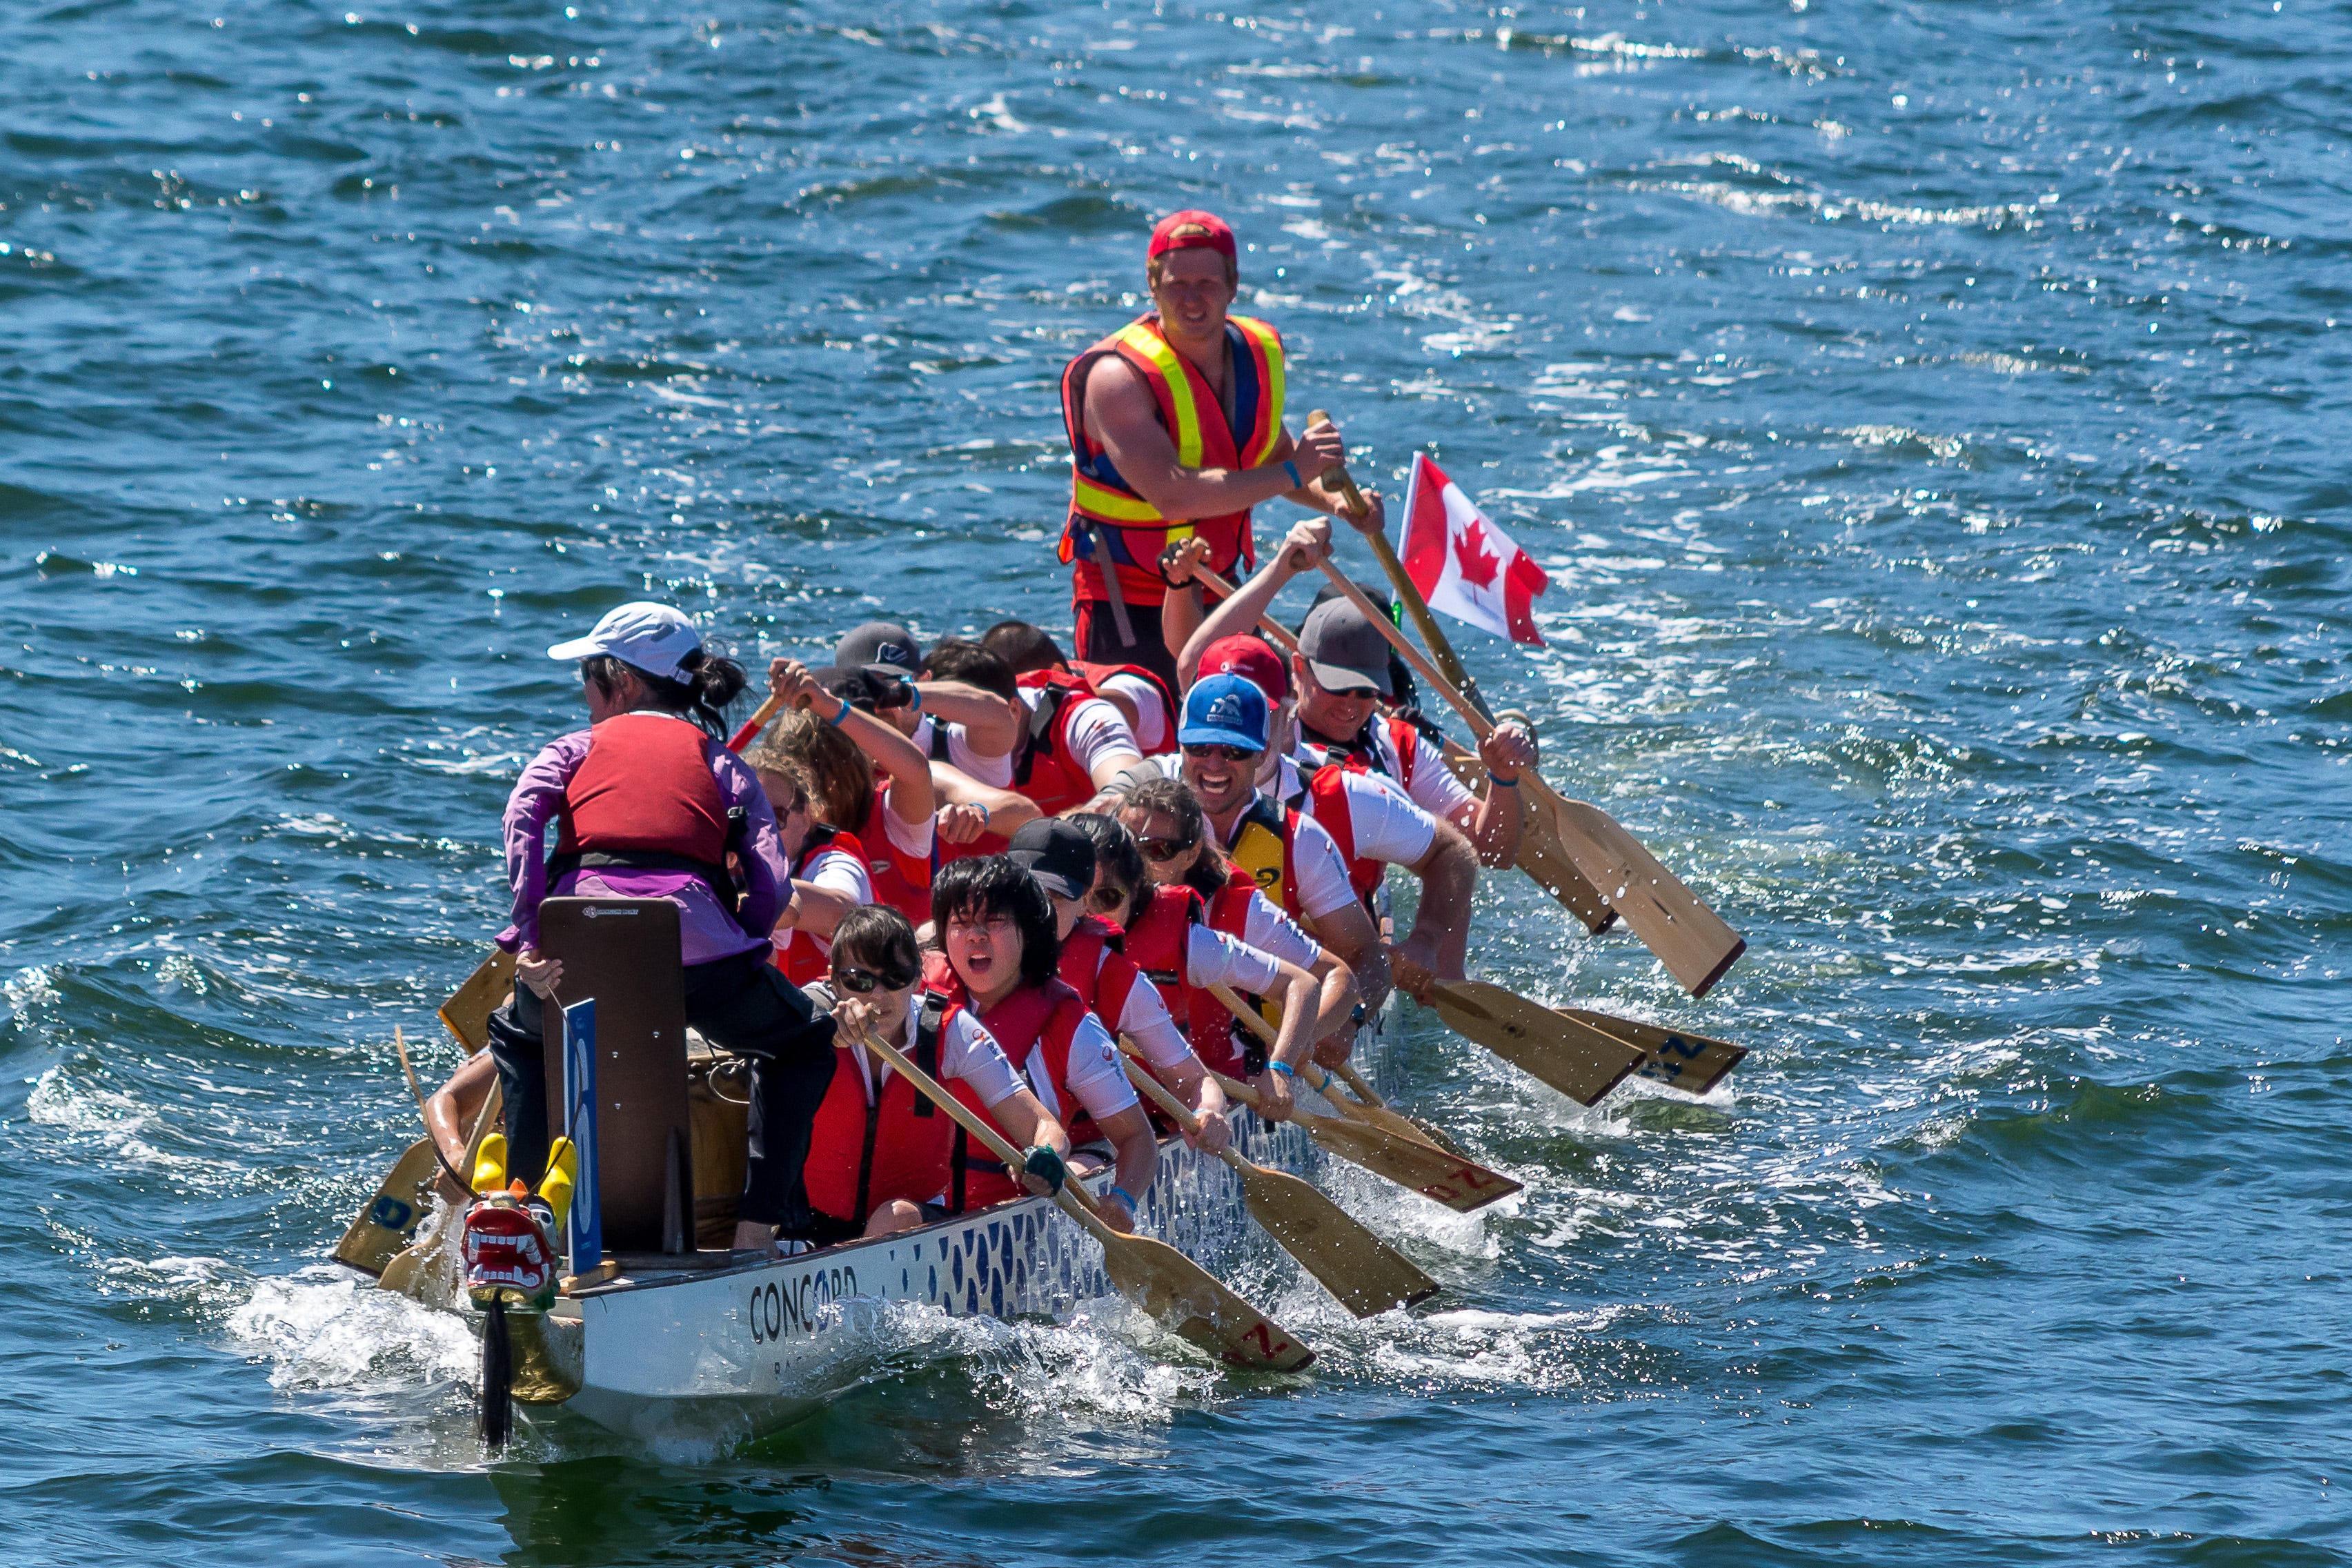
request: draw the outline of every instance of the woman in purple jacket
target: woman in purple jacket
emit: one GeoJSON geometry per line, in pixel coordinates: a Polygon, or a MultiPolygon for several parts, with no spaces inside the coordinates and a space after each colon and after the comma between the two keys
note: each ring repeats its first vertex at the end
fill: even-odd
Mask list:
{"type": "Polygon", "coordinates": [[[810,1218],[802,1176],[814,1116],[834,1072],[833,1026],[769,961],[771,928],[793,918],[791,888],[773,812],[754,774],[723,745],[723,708],[744,686],[744,673],[731,661],[706,654],[690,622],[670,606],[636,601],[609,612],[587,636],[551,647],[551,657],[579,664],[591,726],[549,743],[524,769],[509,800],[502,825],[514,919],[499,944],[518,956],[514,998],[489,1019],[490,1045],[503,1085],[510,1175],[535,1185],[543,1171],[550,1140],[543,1071],[542,1004],[559,992],[562,965],[537,952],[539,904],[550,894],[668,899],[679,905],[687,1021],[708,1039],[751,1061],[750,1154],[734,1246],[769,1251],[776,1234],[804,1235],[810,1218]],[[544,831],[558,828],[554,858],[544,859],[544,831]]]}

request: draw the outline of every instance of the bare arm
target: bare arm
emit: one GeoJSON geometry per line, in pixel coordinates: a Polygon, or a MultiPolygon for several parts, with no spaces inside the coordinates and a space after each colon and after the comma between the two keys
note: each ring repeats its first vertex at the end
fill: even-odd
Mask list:
{"type": "Polygon", "coordinates": [[[926,710],[935,723],[946,721],[960,725],[973,753],[990,758],[1010,756],[1019,742],[1026,710],[1018,715],[1002,697],[962,682],[926,681],[916,683],[926,710]]]}
{"type": "Polygon", "coordinates": [[[929,758],[892,726],[824,690],[798,661],[779,658],[771,663],[771,692],[791,706],[804,702],[821,721],[837,725],[892,782],[887,809],[904,823],[928,823],[936,810],[929,758]]]}
{"type": "Polygon", "coordinates": [[[496,1062],[487,1049],[470,1057],[427,1099],[424,1113],[429,1134],[450,1166],[463,1172],[469,1126],[482,1106],[496,1078],[496,1062]]]}
{"type": "Polygon", "coordinates": [[[1520,726],[1507,722],[1495,727],[1478,751],[1491,776],[1482,800],[1459,809],[1450,820],[1467,835],[1482,864],[1499,869],[1509,867],[1516,859],[1523,825],[1522,791],[1516,786],[1520,771],[1534,765],[1534,749],[1530,738],[1520,726]]]}
{"type": "Polygon", "coordinates": [[[1008,836],[1041,814],[1034,801],[1013,791],[984,784],[945,763],[932,763],[931,776],[936,795],[942,803],[955,805],[976,805],[985,808],[988,815],[987,829],[1008,836]]]}
{"type": "Polygon", "coordinates": [[[1084,422],[1104,444],[1117,469],[1136,492],[1167,517],[1209,517],[1244,510],[1280,496],[1313,510],[1336,515],[1345,504],[1338,496],[1328,495],[1312,476],[1344,458],[1345,447],[1335,427],[1318,426],[1297,443],[1286,431],[1268,463],[1252,470],[1188,466],[1180,463],[1173,439],[1159,420],[1156,400],[1133,369],[1107,355],[1088,373],[1083,402],[1084,422]],[[1306,482],[1294,485],[1284,460],[1291,459],[1306,482]]]}
{"type": "Polygon", "coordinates": [[[1366,1008],[1376,1010],[1392,988],[1388,958],[1370,915],[1360,901],[1352,901],[1337,911],[1305,922],[1313,936],[1351,971],[1366,1008]]]}
{"type": "Polygon", "coordinates": [[[988,1112],[1014,1145],[1025,1149],[1042,1145],[1066,1157],[1071,1148],[1066,1130],[1026,1086],[1016,1088],[1013,1094],[988,1108],[988,1112]]]}
{"type": "MultiPolygon", "coordinates": [[[[1139,1104],[1127,1106],[1108,1118],[1098,1118],[1097,1124],[1116,1148],[1114,1183],[1140,1200],[1156,1174],[1159,1149],[1147,1115],[1139,1104]]],[[[1103,1218],[1114,1228],[1131,1234],[1134,1228],[1133,1218],[1114,1197],[1102,1205],[1103,1218]]]]}
{"type": "MultiPolygon", "coordinates": [[[[1201,658],[1211,644],[1227,636],[1246,634],[1254,631],[1282,588],[1301,571],[1316,570],[1330,554],[1328,522],[1319,519],[1303,519],[1293,527],[1282,544],[1252,578],[1202,619],[1177,654],[1179,678],[1187,687],[1195,678],[1201,658]]],[[[1188,570],[1181,560],[1175,570],[1188,570]]]]}
{"type": "Polygon", "coordinates": [[[1422,891],[1412,930],[1398,950],[1404,958],[1433,972],[1440,979],[1464,978],[1471,897],[1476,873],[1476,857],[1469,842],[1451,822],[1439,821],[1430,850],[1411,869],[1421,878],[1422,891]]]}

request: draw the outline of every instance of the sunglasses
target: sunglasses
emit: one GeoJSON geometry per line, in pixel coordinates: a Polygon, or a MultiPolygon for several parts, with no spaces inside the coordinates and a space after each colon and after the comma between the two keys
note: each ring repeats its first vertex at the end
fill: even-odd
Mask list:
{"type": "Polygon", "coordinates": [[[1190,758],[1203,759],[1214,758],[1234,763],[1251,762],[1261,754],[1258,750],[1234,746],[1213,744],[1184,744],[1182,747],[1183,754],[1190,758]]]}
{"type": "Polygon", "coordinates": [[[1141,838],[1138,840],[1139,848],[1148,860],[1162,862],[1171,861],[1192,851],[1199,841],[1197,837],[1181,839],[1166,838],[1141,838]]]}
{"type": "Polygon", "coordinates": [[[1087,899],[1087,906],[1100,913],[1115,913],[1125,906],[1130,897],[1130,889],[1118,886],[1103,886],[1092,890],[1087,899]]]}
{"type": "Polygon", "coordinates": [[[833,970],[834,977],[846,990],[861,995],[870,994],[877,988],[896,991],[911,987],[920,976],[915,973],[887,975],[850,966],[841,966],[833,970]]]}

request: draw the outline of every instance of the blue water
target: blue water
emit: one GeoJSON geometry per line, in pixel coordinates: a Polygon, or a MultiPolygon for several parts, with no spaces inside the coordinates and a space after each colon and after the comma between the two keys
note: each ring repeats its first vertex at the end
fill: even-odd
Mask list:
{"type": "Polygon", "coordinates": [[[2344,226],[2352,25],[2320,6],[1612,4],[1217,11],[1188,5],[341,1],[198,8],[90,0],[0,16],[0,1560],[28,1563],[1037,1563],[1117,1558],[1250,1563],[2334,1563],[2347,1545],[2345,979],[2352,242],[2344,226]],[[932,635],[1016,613],[1064,624],[1056,375],[1066,356],[1137,310],[1145,226],[1177,204],[1214,206],[1241,229],[1248,303],[1289,336],[1294,408],[1332,407],[1371,476],[1428,449],[1553,571],[1540,655],[1462,633],[1481,681],[1537,716],[1554,777],[1609,806],[1747,933],[1751,954],[1704,1003],[1685,1001],[1629,937],[1586,940],[1520,878],[1482,889],[1474,952],[1519,989],[1683,1021],[1756,1048],[1710,1103],[1631,1092],[1584,1113],[1409,1014],[1412,1102],[1529,1191],[1469,1219],[1344,1175],[1338,1192],[1447,1285],[1419,1313],[1356,1325],[1271,1256],[1244,1281],[1323,1352],[1304,1381],[1235,1380],[1097,1324],[932,1326],[887,1378],[748,1453],[634,1448],[559,1416],[488,1467],[470,1437],[470,1347],[458,1325],[364,1291],[321,1257],[414,1124],[389,1037],[416,1036],[500,918],[494,818],[521,758],[576,716],[546,646],[623,596],[670,597],[746,657],[825,648],[839,627],[887,611],[932,635]]]}

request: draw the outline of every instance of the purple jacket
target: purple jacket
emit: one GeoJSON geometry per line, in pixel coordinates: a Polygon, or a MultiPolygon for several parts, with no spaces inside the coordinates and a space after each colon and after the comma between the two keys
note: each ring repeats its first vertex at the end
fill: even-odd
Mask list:
{"type": "Polygon", "coordinates": [[[501,822],[507,869],[513,893],[512,925],[496,939],[508,951],[537,946],[539,905],[550,894],[670,899],[681,907],[681,963],[693,966],[768,946],[765,936],[750,936],[749,930],[767,931],[781,912],[789,881],[774,813],[752,770],[714,739],[705,751],[725,806],[746,810],[746,854],[740,857],[738,875],[743,896],[740,920],[723,908],[709,884],[698,876],[677,871],[600,867],[568,873],[551,890],[546,885],[545,832],[559,814],[566,786],[588,753],[592,730],[583,728],[549,743],[523,770],[511,793],[501,822]]]}

